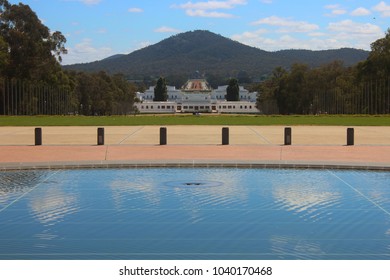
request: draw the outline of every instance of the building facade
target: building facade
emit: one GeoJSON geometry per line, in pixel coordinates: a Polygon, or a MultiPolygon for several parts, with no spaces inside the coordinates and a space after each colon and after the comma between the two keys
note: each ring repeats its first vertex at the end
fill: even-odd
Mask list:
{"type": "Polygon", "coordinates": [[[189,79],[181,89],[177,89],[172,86],[167,86],[168,100],[164,102],[159,102],[153,101],[154,97],[154,87],[151,87],[143,93],[137,93],[137,97],[142,102],[135,104],[141,113],[258,113],[259,111],[256,106],[257,92],[250,92],[242,87],[240,85],[240,101],[226,101],[226,92],[227,86],[220,86],[216,89],[212,89],[205,79],[189,79]]]}

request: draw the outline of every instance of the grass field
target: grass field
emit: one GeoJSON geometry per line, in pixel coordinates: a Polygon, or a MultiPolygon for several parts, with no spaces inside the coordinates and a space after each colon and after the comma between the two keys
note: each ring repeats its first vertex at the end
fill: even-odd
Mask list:
{"type": "Polygon", "coordinates": [[[156,125],[260,125],[324,125],[357,126],[390,126],[390,115],[367,116],[359,115],[333,115],[311,116],[283,116],[277,115],[273,116],[253,115],[203,115],[199,116],[187,115],[140,115],[136,116],[120,116],[98,117],[74,116],[0,116],[0,126],[133,126],[156,125]]]}

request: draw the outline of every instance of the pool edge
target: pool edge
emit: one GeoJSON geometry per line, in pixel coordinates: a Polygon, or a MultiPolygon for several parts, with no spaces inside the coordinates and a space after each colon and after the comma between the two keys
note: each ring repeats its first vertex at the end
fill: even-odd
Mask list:
{"type": "Polygon", "coordinates": [[[0,163],[0,171],[24,170],[65,169],[90,169],[113,168],[198,168],[261,168],[284,169],[333,169],[356,170],[390,171],[390,165],[381,163],[367,163],[333,162],[285,161],[209,161],[195,160],[187,161],[183,160],[179,161],[174,161],[89,161],[67,162],[39,162],[7,163],[0,163]]]}

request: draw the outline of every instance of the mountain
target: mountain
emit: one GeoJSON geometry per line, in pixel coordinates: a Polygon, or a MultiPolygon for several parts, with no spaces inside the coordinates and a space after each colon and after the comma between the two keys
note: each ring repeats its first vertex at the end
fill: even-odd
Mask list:
{"type": "Polygon", "coordinates": [[[113,55],[103,59],[104,60],[108,60],[120,58],[126,55],[122,54],[115,54],[117,55],[113,55]]]}
{"type": "Polygon", "coordinates": [[[251,47],[208,31],[197,30],[179,34],[166,39],[158,43],[133,52],[126,55],[115,55],[105,59],[89,63],[69,65],[63,67],[69,70],[95,72],[103,70],[111,74],[121,73],[130,79],[144,79],[148,77],[187,77],[198,70],[209,78],[218,77],[224,78],[237,76],[240,72],[253,78],[257,78],[271,73],[274,68],[281,66],[287,69],[294,63],[303,63],[315,67],[337,60],[342,60],[347,67],[364,60],[368,57],[369,52],[361,50],[346,48],[334,50],[317,51],[301,50],[286,50],[274,52],[268,52],[257,48],[251,47]]]}

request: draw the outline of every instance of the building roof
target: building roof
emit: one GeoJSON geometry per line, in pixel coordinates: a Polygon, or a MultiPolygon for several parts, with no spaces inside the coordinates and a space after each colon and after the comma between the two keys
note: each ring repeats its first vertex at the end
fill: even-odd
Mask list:
{"type": "Polygon", "coordinates": [[[212,90],[211,86],[208,83],[205,79],[190,79],[183,85],[182,90],[182,91],[187,92],[211,92],[212,90]]]}

